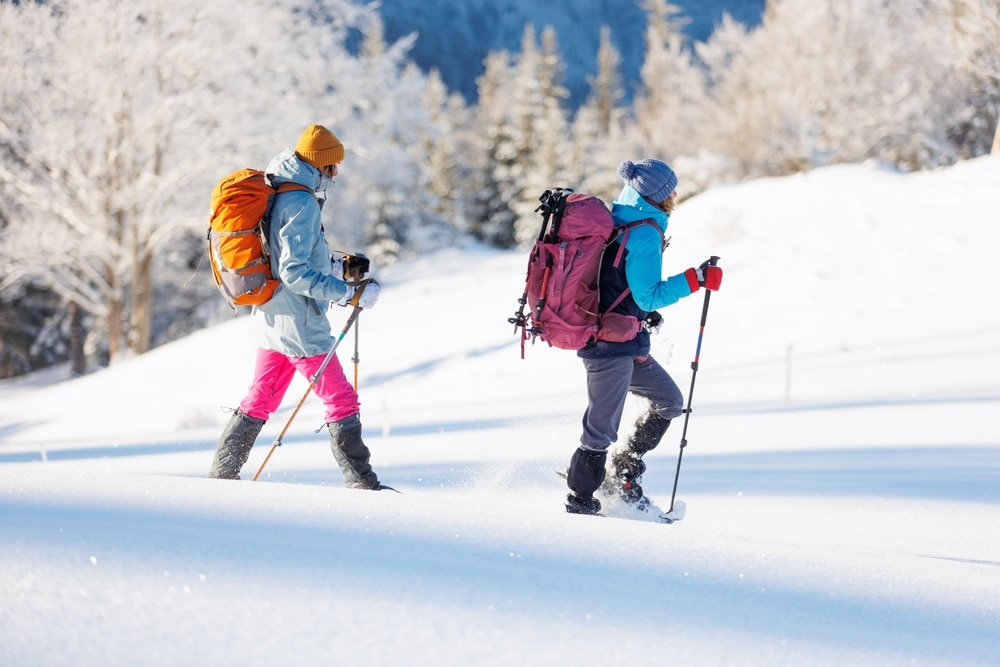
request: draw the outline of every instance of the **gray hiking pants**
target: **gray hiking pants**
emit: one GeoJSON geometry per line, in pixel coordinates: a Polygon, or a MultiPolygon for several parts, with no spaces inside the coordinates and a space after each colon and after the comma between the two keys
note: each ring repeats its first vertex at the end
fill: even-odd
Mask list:
{"type": "Polygon", "coordinates": [[[677,385],[667,372],[650,355],[639,361],[630,357],[586,358],[582,359],[587,373],[588,406],[583,418],[583,433],[581,437],[581,447],[594,451],[604,451],[618,439],[618,433],[627,396],[629,392],[650,401],[650,410],[668,420],[683,414],[683,396],[677,385]]]}

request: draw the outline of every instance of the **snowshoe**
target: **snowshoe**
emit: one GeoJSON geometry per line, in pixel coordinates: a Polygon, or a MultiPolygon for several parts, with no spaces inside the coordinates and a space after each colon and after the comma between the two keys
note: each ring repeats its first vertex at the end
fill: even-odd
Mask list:
{"type": "Polygon", "coordinates": [[[644,495],[640,484],[641,476],[646,470],[646,465],[639,456],[627,450],[615,454],[612,458],[612,469],[606,478],[602,486],[602,492],[607,496],[618,499],[627,505],[642,512],[649,512],[651,501],[644,495]]]}
{"type": "Polygon", "coordinates": [[[622,480],[620,485],[617,491],[620,499],[626,504],[642,512],[648,512],[651,504],[650,500],[643,494],[642,488],[636,481],[622,480]]]}
{"type": "Polygon", "coordinates": [[[578,496],[574,493],[569,493],[566,498],[565,506],[567,513],[587,515],[596,515],[600,513],[601,509],[601,504],[599,500],[593,497],[585,498],[578,496]]]}

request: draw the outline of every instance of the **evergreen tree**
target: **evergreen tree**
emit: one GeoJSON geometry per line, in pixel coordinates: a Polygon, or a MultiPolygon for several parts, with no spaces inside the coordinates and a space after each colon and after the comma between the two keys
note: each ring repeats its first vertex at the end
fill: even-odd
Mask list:
{"type": "Polygon", "coordinates": [[[943,25],[950,26],[950,45],[954,53],[953,60],[957,75],[967,82],[967,92],[963,97],[970,103],[957,105],[955,110],[959,115],[958,122],[953,122],[952,140],[956,142],[963,157],[980,155],[985,152],[1000,153],[1000,0],[938,0],[933,12],[941,17],[943,25]]]}
{"type": "Polygon", "coordinates": [[[427,79],[427,84],[421,97],[421,104],[428,114],[428,122],[421,134],[425,159],[426,187],[432,198],[429,214],[440,220],[442,228],[451,240],[467,230],[467,209],[471,196],[466,185],[471,171],[467,166],[471,151],[468,138],[468,112],[463,98],[457,93],[449,94],[436,69],[432,70],[427,79]]]}
{"type": "Polygon", "coordinates": [[[515,135],[512,130],[510,84],[514,71],[511,55],[504,50],[488,54],[483,75],[477,79],[478,99],[476,122],[481,138],[479,146],[480,163],[474,183],[473,213],[468,225],[473,237],[500,248],[511,248],[515,242],[514,232],[516,215],[511,206],[521,192],[515,172],[518,154],[515,135]]]}
{"type": "Polygon", "coordinates": [[[384,264],[391,264],[399,258],[410,239],[411,231],[419,227],[423,190],[420,186],[419,168],[406,147],[422,120],[413,117],[422,111],[413,103],[420,86],[419,76],[403,81],[400,75],[412,37],[389,47],[384,40],[381,18],[373,16],[364,28],[364,37],[360,50],[359,64],[366,87],[352,100],[354,111],[349,140],[344,140],[357,157],[349,164],[345,163],[342,179],[352,183],[352,190],[327,214],[335,218],[328,233],[344,251],[354,251],[360,248],[384,264]],[[345,224],[347,221],[361,221],[360,225],[345,224]]]}
{"type": "Polygon", "coordinates": [[[572,141],[567,148],[570,158],[570,173],[569,182],[575,184],[581,191],[595,194],[608,201],[616,195],[621,182],[617,175],[617,165],[623,160],[634,154],[633,146],[627,141],[626,124],[629,119],[628,109],[623,104],[625,94],[620,71],[621,57],[611,40],[610,28],[606,25],[601,28],[600,46],[598,50],[596,75],[590,79],[591,90],[587,100],[578,110],[572,125],[572,141]]]}
{"type": "Polygon", "coordinates": [[[597,54],[597,73],[590,81],[591,91],[586,104],[595,110],[597,127],[601,132],[608,133],[620,126],[627,113],[623,105],[625,90],[621,71],[622,57],[612,41],[610,27],[602,24],[600,32],[600,42],[597,54]]]}
{"type": "Polygon", "coordinates": [[[546,189],[566,185],[569,130],[565,105],[568,93],[562,83],[565,67],[560,54],[554,30],[547,26],[541,34],[541,49],[537,50],[533,44],[534,30],[526,29],[518,67],[518,79],[527,90],[519,115],[522,143],[519,158],[521,162],[521,192],[513,206],[517,216],[515,238],[519,244],[528,244],[538,235],[538,216],[535,212],[539,197],[546,189]]]}
{"type": "Polygon", "coordinates": [[[635,114],[643,149],[651,157],[672,160],[677,156],[696,152],[700,146],[699,134],[703,123],[702,113],[705,87],[702,70],[693,61],[691,50],[685,46],[683,29],[687,21],[679,17],[680,9],[664,0],[646,0],[644,6],[648,12],[646,36],[646,55],[640,72],[642,87],[635,103],[635,114]]]}

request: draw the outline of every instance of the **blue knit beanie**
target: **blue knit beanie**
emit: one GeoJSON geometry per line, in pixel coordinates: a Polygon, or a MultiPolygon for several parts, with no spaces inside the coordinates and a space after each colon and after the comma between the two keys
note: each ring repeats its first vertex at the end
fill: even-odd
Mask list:
{"type": "Polygon", "coordinates": [[[657,204],[665,201],[676,188],[678,181],[676,174],[666,163],[655,159],[645,159],[638,163],[623,161],[619,167],[618,174],[624,181],[642,196],[657,204]]]}

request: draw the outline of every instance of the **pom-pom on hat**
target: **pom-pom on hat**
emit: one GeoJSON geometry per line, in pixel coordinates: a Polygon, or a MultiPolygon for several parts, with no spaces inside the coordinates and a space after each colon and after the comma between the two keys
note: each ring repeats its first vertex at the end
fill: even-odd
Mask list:
{"type": "Polygon", "coordinates": [[[340,141],[332,132],[322,125],[314,124],[306,128],[300,136],[295,147],[295,152],[299,157],[318,169],[342,162],[345,157],[345,150],[343,145],[340,141]]]}
{"type": "Polygon", "coordinates": [[[666,163],[655,159],[645,159],[638,163],[634,163],[626,160],[621,163],[618,170],[618,175],[642,196],[653,202],[658,204],[666,200],[676,188],[678,181],[676,174],[666,163]]]}

